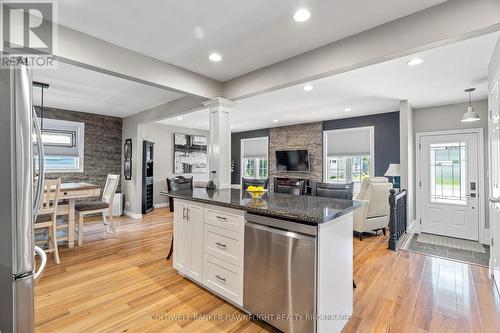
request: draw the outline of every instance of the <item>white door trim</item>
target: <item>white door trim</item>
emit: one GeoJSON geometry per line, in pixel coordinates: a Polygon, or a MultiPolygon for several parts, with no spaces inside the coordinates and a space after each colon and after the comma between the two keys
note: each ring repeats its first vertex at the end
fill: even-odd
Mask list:
{"type": "Polygon", "coordinates": [[[420,142],[422,137],[429,136],[463,134],[478,134],[478,169],[479,181],[478,188],[479,224],[479,242],[483,244],[489,244],[488,230],[485,226],[486,219],[485,218],[485,205],[486,193],[484,185],[485,181],[484,154],[484,128],[474,128],[472,129],[448,130],[444,131],[426,132],[422,132],[416,133],[416,138],[415,142],[416,146],[416,171],[416,215],[417,223],[415,231],[420,234],[421,226],[421,214],[422,210],[421,205],[422,203],[420,182],[421,178],[420,163],[421,159],[420,154],[420,142]]]}

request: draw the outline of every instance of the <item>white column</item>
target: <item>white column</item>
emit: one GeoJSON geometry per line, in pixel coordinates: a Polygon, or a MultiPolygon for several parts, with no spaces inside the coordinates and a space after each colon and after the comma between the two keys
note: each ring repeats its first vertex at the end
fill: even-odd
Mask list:
{"type": "Polygon", "coordinates": [[[209,171],[216,171],[214,179],[215,183],[219,189],[224,188],[229,188],[231,184],[231,131],[230,112],[234,107],[236,103],[232,101],[221,98],[216,98],[204,103],[209,109],[210,121],[210,127],[208,147],[209,167],[209,171]]]}
{"type": "Polygon", "coordinates": [[[400,155],[401,189],[407,189],[407,217],[409,227],[413,223],[416,217],[416,187],[415,172],[416,168],[415,163],[415,144],[413,124],[413,109],[408,101],[401,101],[399,106],[400,116],[400,155]]]}

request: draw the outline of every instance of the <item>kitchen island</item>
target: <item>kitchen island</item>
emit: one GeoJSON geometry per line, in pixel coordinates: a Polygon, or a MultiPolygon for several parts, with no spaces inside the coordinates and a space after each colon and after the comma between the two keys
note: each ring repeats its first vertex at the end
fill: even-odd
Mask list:
{"type": "Polygon", "coordinates": [[[174,197],[174,242],[173,267],[181,274],[245,311],[285,332],[340,332],[352,313],[353,301],[352,278],[353,257],[352,234],[353,211],[360,206],[361,202],[310,196],[299,196],[268,192],[260,199],[254,199],[245,191],[234,189],[207,190],[197,188],[160,194],[174,197]]]}

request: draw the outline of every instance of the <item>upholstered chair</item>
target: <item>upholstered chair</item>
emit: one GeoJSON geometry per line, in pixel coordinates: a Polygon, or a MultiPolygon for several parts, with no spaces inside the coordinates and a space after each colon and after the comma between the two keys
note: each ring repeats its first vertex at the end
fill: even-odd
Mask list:
{"type": "Polygon", "coordinates": [[[354,223],[353,227],[354,231],[358,233],[360,240],[363,240],[363,232],[370,232],[382,230],[385,235],[388,226],[389,218],[389,192],[393,185],[384,177],[376,177],[374,178],[364,179],[361,186],[361,190],[355,199],[358,200],[363,201],[363,206],[360,208],[354,211],[354,223]]]}

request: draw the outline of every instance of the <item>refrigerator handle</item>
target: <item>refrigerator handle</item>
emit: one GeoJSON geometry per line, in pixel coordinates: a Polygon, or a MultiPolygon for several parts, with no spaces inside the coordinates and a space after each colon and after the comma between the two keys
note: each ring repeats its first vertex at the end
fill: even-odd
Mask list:
{"type": "Polygon", "coordinates": [[[35,221],[37,215],[41,199],[44,189],[45,168],[44,151],[42,141],[42,136],[40,128],[38,122],[38,120],[35,109],[33,106],[32,113],[33,125],[35,129],[37,140],[37,146],[39,159],[38,164],[39,162],[39,172],[38,179],[37,190],[35,198],[33,205],[33,217],[35,221]]]}
{"type": "Polygon", "coordinates": [[[44,270],[47,262],[47,256],[44,250],[37,246],[34,247],[35,253],[35,254],[39,255],[41,259],[40,267],[36,270],[34,274],[34,277],[35,283],[41,274],[44,270]]]}

